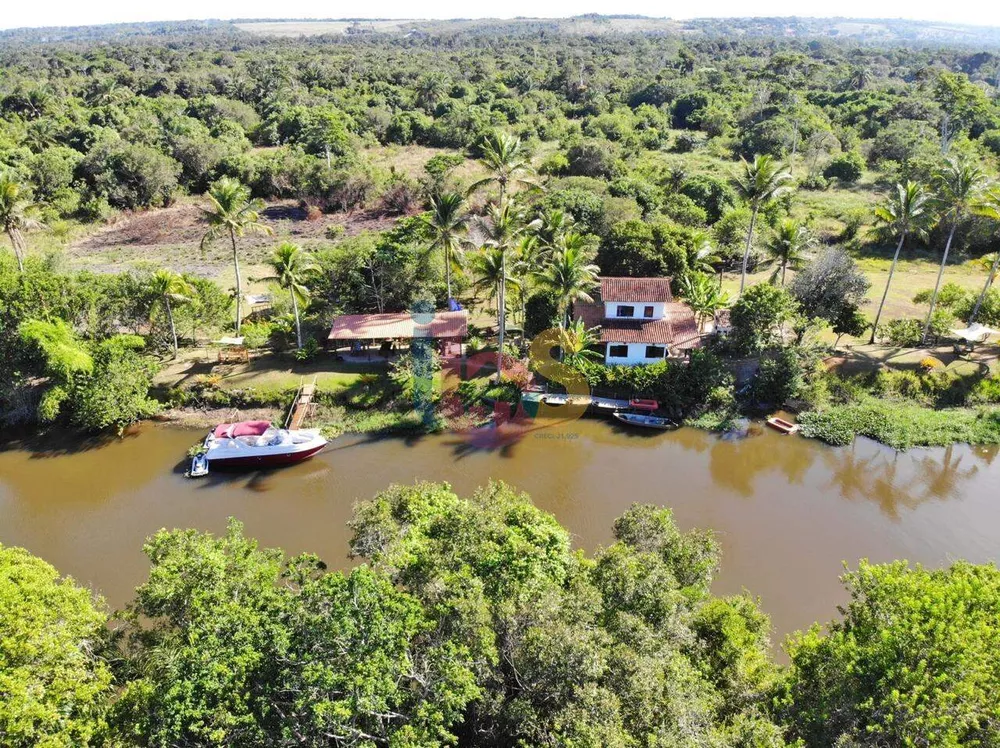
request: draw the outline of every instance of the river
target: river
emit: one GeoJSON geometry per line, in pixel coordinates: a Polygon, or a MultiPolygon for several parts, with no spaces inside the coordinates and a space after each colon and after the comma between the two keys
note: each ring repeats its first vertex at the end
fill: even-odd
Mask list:
{"type": "Polygon", "coordinates": [[[0,543],[24,547],[105,596],[111,606],[123,605],[149,569],[141,550],[143,539],[160,528],[191,527],[220,532],[234,515],[265,545],[317,553],[333,566],[348,564],[348,520],[355,502],[372,496],[391,482],[448,481],[463,495],[495,477],[529,492],[538,506],[553,513],[574,535],[578,545],[590,551],[611,541],[612,522],[634,501],[671,506],[681,528],[703,527],[717,530],[723,550],[722,569],[715,586],[716,593],[752,591],[772,618],[776,643],[791,631],[834,617],[845,596],[838,579],[844,561],[905,559],[935,566],[960,558],[982,563],[1000,557],[1000,463],[997,449],[957,447],[901,453],[861,439],[852,448],[831,448],[809,440],[766,432],[733,442],[691,428],[669,433],[634,432],[602,421],[588,419],[550,425],[498,443],[447,434],[410,438],[341,437],[310,462],[272,473],[213,475],[199,481],[185,479],[183,454],[201,433],[149,424],[121,439],[48,448],[7,445],[0,453],[0,543]]]}

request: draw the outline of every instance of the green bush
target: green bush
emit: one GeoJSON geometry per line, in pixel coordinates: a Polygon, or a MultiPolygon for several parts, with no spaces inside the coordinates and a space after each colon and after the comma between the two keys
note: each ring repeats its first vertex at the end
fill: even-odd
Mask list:
{"type": "Polygon", "coordinates": [[[881,325],[876,332],[877,339],[882,343],[900,347],[914,347],[920,345],[923,324],[920,319],[907,318],[905,319],[895,319],[881,325]]]}
{"type": "Polygon", "coordinates": [[[933,410],[919,405],[878,399],[870,397],[855,403],[832,406],[802,413],[799,418],[805,436],[820,439],[832,445],[849,445],[856,436],[866,436],[898,449],[906,449],[917,446],[936,446],[956,443],[987,444],[1000,443],[1000,410],[945,409],[933,410]]]}
{"type": "Polygon", "coordinates": [[[861,154],[855,151],[851,151],[834,157],[823,171],[823,176],[827,179],[835,178],[844,183],[852,183],[857,181],[863,174],[865,162],[861,154]]]}

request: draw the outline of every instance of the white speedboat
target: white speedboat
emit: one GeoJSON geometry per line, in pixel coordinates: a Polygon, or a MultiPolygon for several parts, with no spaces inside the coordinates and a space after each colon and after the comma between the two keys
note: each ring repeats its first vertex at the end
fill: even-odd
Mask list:
{"type": "Polygon", "coordinates": [[[297,463],[312,457],[324,448],[327,442],[318,429],[289,430],[276,428],[266,421],[246,421],[218,425],[205,440],[202,453],[210,468],[241,468],[274,467],[297,463]]]}

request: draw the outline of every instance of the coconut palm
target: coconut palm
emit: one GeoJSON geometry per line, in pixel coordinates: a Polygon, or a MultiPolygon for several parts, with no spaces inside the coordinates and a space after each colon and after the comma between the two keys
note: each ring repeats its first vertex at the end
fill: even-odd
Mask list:
{"type": "MultiPolygon", "coordinates": [[[[984,300],[1000,268],[1000,250],[984,257],[981,260],[987,273],[986,281],[974,307],[968,322],[970,326],[974,323],[984,300]]],[[[986,191],[979,203],[974,208],[974,212],[1000,224],[1000,186],[995,185],[986,191]]]]}
{"type": "Polygon", "coordinates": [[[883,294],[876,315],[869,344],[874,344],[880,319],[901,251],[908,235],[925,236],[932,218],[929,208],[930,197],[922,185],[909,181],[905,184],[897,184],[895,194],[884,204],[876,208],[875,213],[876,224],[883,230],[890,234],[898,235],[898,241],[883,294]]]}
{"type": "Polygon", "coordinates": [[[167,318],[172,341],[173,358],[177,358],[179,349],[178,340],[173,314],[173,305],[190,301],[191,287],[182,276],[168,269],[160,269],[155,272],[149,282],[149,289],[154,298],[150,311],[151,319],[162,307],[167,318]]]}
{"type": "Polygon", "coordinates": [[[771,278],[772,282],[780,276],[780,285],[784,287],[787,269],[799,270],[805,264],[807,250],[815,244],[816,240],[807,228],[790,219],[785,219],[764,245],[764,249],[768,257],[767,264],[773,264],[775,268],[771,278]]]}
{"type": "Polygon", "coordinates": [[[549,249],[553,248],[561,237],[573,229],[575,222],[571,214],[556,208],[542,212],[533,224],[538,240],[542,246],[549,249]]]}
{"type": "Polygon", "coordinates": [[[296,331],[297,347],[301,349],[303,345],[300,316],[301,308],[309,303],[310,289],[305,285],[311,275],[316,271],[317,267],[311,256],[296,244],[284,240],[277,246],[267,263],[274,274],[264,279],[276,281],[280,287],[288,291],[291,297],[296,331]]]}
{"type": "Polygon", "coordinates": [[[685,302],[693,311],[698,321],[699,332],[703,332],[705,324],[708,319],[713,319],[716,312],[729,306],[728,294],[722,291],[711,279],[708,275],[696,272],[689,272],[681,278],[681,293],[685,302]]]}
{"type": "Polygon", "coordinates": [[[529,159],[525,153],[520,139],[502,131],[496,131],[484,138],[482,145],[482,156],[479,162],[489,171],[488,175],[472,184],[469,189],[470,193],[483,186],[495,183],[499,186],[499,205],[503,206],[505,197],[511,189],[519,185],[535,188],[540,186],[534,178],[535,173],[529,159]]]}
{"type": "Polygon", "coordinates": [[[24,271],[24,256],[26,252],[26,246],[23,234],[29,230],[41,227],[42,223],[32,217],[34,206],[30,201],[23,196],[23,186],[3,173],[0,177],[0,224],[10,240],[20,272],[24,271]]]}
{"type": "Polygon", "coordinates": [[[588,293],[598,286],[599,267],[592,262],[593,254],[585,245],[581,245],[576,239],[577,235],[571,233],[564,235],[544,267],[535,276],[540,286],[555,296],[559,312],[560,328],[565,329],[568,320],[571,305],[576,301],[593,302],[592,297],[588,293]]]}
{"type": "Polygon", "coordinates": [[[508,254],[519,243],[524,231],[524,219],[523,212],[509,203],[502,202],[498,205],[490,204],[487,208],[486,220],[481,224],[486,238],[483,245],[485,259],[479,263],[482,270],[482,262],[491,263],[497,266],[492,271],[496,284],[498,320],[498,338],[497,375],[499,379],[502,367],[502,358],[506,328],[506,293],[507,285],[513,282],[508,270],[508,254]]]}
{"type": "Polygon", "coordinates": [[[743,174],[734,181],[734,186],[751,208],[751,216],[742,263],[740,290],[741,296],[745,286],[747,269],[754,231],[759,211],[771,201],[791,189],[785,183],[791,179],[791,174],[769,155],[757,155],[751,164],[743,160],[743,174]]]}
{"type": "Polygon", "coordinates": [[[943,213],[942,220],[950,220],[950,227],[922,335],[921,342],[926,342],[937,300],[940,287],[953,239],[959,224],[978,203],[986,178],[978,166],[965,159],[949,158],[935,177],[936,201],[943,213]]]}
{"type": "Polygon", "coordinates": [[[201,209],[210,224],[201,241],[202,248],[210,241],[222,236],[229,236],[235,275],[236,319],[235,329],[238,336],[241,328],[242,310],[242,282],[236,238],[248,234],[272,234],[271,228],[261,223],[259,213],[263,206],[262,200],[251,198],[250,190],[235,179],[224,177],[212,185],[207,194],[210,207],[201,209]]]}
{"type": "Polygon", "coordinates": [[[562,359],[565,364],[572,366],[587,360],[601,360],[602,354],[594,348],[600,342],[595,328],[587,328],[582,319],[577,319],[571,323],[564,329],[560,330],[560,350],[562,359]]]}
{"type": "Polygon", "coordinates": [[[522,326],[525,322],[527,297],[531,290],[531,280],[542,260],[543,251],[538,235],[534,233],[524,233],[520,238],[513,254],[511,266],[511,274],[517,281],[517,288],[521,315],[520,319],[522,326]]]}
{"type": "Polygon", "coordinates": [[[446,274],[447,294],[449,299],[453,298],[451,281],[453,262],[466,243],[468,217],[464,210],[465,198],[457,192],[443,192],[431,197],[431,210],[424,220],[431,233],[432,239],[431,247],[443,251],[446,274]]]}

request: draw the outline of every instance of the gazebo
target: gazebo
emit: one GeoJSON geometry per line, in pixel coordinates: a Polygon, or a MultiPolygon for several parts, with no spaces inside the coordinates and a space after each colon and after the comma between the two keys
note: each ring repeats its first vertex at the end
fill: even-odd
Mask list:
{"type": "Polygon", "coordinates": [[[460,346],[468,332],[468,311],[459,311],[386,313],[380,314],[341,315],[334,319],[328,339],[334,346],[359,344],[367,346],[373,342],[410,341],[416,339],[432,339],[438,342],[443,355],[451,355],[460,352],[460,346]]]}

